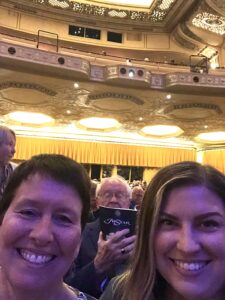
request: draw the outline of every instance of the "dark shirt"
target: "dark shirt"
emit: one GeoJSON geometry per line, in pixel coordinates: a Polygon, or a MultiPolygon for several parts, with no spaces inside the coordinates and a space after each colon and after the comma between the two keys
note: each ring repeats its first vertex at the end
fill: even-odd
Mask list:
{"type": "Polygon", "coordinates": [[[13,167],[11,163],[8,163],[5,167],[4,166],[0,175],[0,200],[2,199],[3,193],[8,182],[10,176],[13,172],[13,167]]]}
{"type": "Polygon", "coordinates": [[[82,241],[79,253],[77,258],[75,262],[75,267],[71,271],[65,278],[65,282],[74,287],[84,292],[97,298],[101,295],[103,291],[110,279],[124,271],[126,269],[127,263],[125,262],[118,265],[109,272],[108,273],[99,275],[96,272],[94,264],[94,259],[97,253],[98,246],[97,245],[98,240],[100,231],[100,227],[99,218],[95,222],[89,223],[86,226],[83,232],[82,241]]]}
{"type": "Polygon", "coordinates": [[[90,223],[96,221],[99,217],[100,210],[98,209],[94,211],[90,211],[88,217],[88,223],[90,223]]]}

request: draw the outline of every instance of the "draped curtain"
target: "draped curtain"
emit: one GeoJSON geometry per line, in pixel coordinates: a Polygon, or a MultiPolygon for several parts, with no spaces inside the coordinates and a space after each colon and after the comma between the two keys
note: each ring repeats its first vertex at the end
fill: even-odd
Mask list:
{"type": "Polygon", "coordinates": [[[225,149],[216,149],[214,150],[205,150],[204,152],[203,159],[203,163],[205,164],[209,164],[215,167],[222,172],[225,173],[225,149]]]}
{"type": "Polygon", "coordinates": [[[17,136],[16,151],[14,158],[20,160],[25,160],[30,158],[31,156],[42,153],[49,153],[62,154],[68,156],[81,163],[98,164],[123,165],[130,166],[161,167],[173,163],[185,160],[189,160],[196,161],[196,149],[190,149],[164,148],[157,147],[143,146],[93,142],[79,141],[38,138],[17,136]]]}

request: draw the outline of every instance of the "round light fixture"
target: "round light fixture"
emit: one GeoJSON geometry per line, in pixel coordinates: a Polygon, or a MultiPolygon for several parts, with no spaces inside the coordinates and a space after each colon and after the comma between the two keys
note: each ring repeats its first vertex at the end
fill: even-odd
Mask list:
{"type": "Polygon", "coordinates": [[[94,130],[111,131],[119,128],[120,124],[116,119],[110,118],[92,117],[88,118],[82,119],[79,121],[78,122],[78,127],[80,127],[82,129],[90,130],[94,130]]]}
{"type": "Polygon", "coordinates": [[[135,76],[135,73],[133,69],[130,69],[128,73],[128,75],[131,79],[132,78],[135,76]]]}
{"type": "Polygon", "coordinates": [[[141,129],[141,133],[147,136],[155,137],[158,138],[162,138],[175,137],[183,133],[183,131],[180,127],[172,125],[153,125],[151,126],[146,126],[141,129]]]}
{"type": "Polygon", "coordinates": [[[197,141],[207,143],[220,143],[225,142],[225,131],[217,131],[219,132],[214,132],[200,133],[196,138],[197,141]]]}
{"type": "Polygon", "coordinates": [[[29,112],[15,111],[16,112],[12,112],[7,115],[8,119],[9,119],[16,122],[24,124],[39,125],[50,123],[54,122],[54,119],[51,117],[47,115],[40,113],[29,112]]]}

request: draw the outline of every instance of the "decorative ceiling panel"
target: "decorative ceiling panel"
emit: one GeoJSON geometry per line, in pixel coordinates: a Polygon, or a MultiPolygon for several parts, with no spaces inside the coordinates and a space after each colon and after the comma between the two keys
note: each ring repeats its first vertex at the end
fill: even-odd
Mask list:
{"type": "MultiPolygon", "coordinates": [[[[163,21],[166,17],[173,5],[175,4],[176,0],[154,0],[154,8],[146,11],[138,11],[139,5],[136,6],[134,11],[133,8],[125,9],[117,8],[112,6],[113,3],[110,3],[110,1],[102,1],[97,5],[96,1],[87,1],[83,2],[79,1],[63,0],[31,0],[36,4],[44,5],[49,6],[60,8],[66,10],[85,15],[92,15],[96,17],[101,17],[120,18],[129,19],[133,21],[146,22],[151,22],[155,23],[163,21]],[[111,4],[111,7],[107,7],[105,4],[111,4]]],[[[151,3],[149,3],[153,1],[148,0],[149,5],[151,8],[151,3]]]]}

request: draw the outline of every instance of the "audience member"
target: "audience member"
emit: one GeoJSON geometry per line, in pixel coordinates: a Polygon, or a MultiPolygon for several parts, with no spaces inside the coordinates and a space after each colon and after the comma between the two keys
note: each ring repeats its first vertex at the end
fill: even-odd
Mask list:
{"type": "Polygon", "coordinates": [[[13,171],[15,167],[15,164],[10,162],[10,161],[13,157],[15,153],[16,136],[15,135],[14,131],[4,126],[0,126],[0,200],[2,199],[2,195],[5,188],[7,184],[9,178],[13,171]]]}
{"type": "Polygon", "coordinates": [[[213,167],[209,166],[203,166],[196,162],[182,162],[162,168],[155,176],[148,187],[141,207],[137,237],[137,243],[133,254],[133,259],[128,272],[117,278],[109,284],[101,300],[194,300],[224,300],[225,290],[224,282],[225,278],[225,187],[225,176],[213,167]]]}
{"type": "Polygon", "coordinates": [[[5,300],[69,300],[94,299],[63,283],[63,277],[68,270],[78,253],[81,240],[81,234],[88,216],[90,201],[89,189],[90,185],[88,176],[84,168],[79,164],[65,156],[44,154],[36,156],[18,166],[13,173],[5,190],[0,205],[0,263],[1,267],[0,274],[0,299],[5,300]]]}
{"type": "Polygon", "coordinates": [[[98,218],[99,214],[99,210],[97,206],[97,200],[96,196],[97,182],[93,181],[91,181],[90,198],[90,211],[89,213],[88,222],[92,222],[96,220],[98,218]]]}
{"type": "MultiPolygon", "coordinates": [[[[124,271],[126,267],[127,261],[133,251],[135,236],[126,237],[129,231],[126,229],[119,231],[111,235],[108,240],[104,240],[100,227],[99,218],[96,221],[88,224],[87,225],[84,231],[81,246],[77,260],[76,259],[74,274],[68,276],[66,280],[69,284],[82,290],[96,297],[99,297],[110,278],[124,271]]],[[[102,205],[103,206],[115,208],[129,208],[131,192],[129,185],[127,183],[122,177],[117,176],[103,179],[100,185],[98,185],[96,193],[98,206],[102,205]]]]}
{"type": "Polygon", "coordinates": [[[139,210],[144,196],[144,192],[143,188],[139,185],[140,186],[135,186],[132,190],[132,197],[130,203],[130,207],[131,209],[135,209],[139,210]]]}

